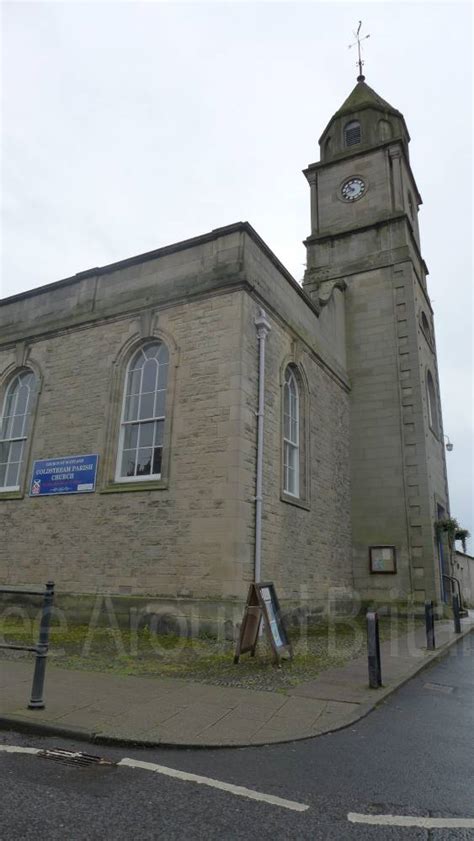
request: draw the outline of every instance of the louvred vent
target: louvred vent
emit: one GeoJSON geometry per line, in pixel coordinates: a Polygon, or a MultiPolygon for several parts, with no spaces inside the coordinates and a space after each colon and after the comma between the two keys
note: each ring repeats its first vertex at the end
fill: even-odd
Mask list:
{"type": "Polygon", "coordinates": [[[359,125],[346,129],[345,134],[345,140],[346,146],[350,146],[359,144],[361,140],[361,132],[360,125],[359,125]]]}

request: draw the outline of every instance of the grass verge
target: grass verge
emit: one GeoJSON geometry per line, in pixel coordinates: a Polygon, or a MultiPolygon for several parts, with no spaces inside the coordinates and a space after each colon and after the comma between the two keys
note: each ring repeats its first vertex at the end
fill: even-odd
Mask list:
{"type": "MultiPolygon", "coordinates": [[[[114,674],[153,677],[170,677],[217,685],[273,691],[283,690],[315,678],[320,672],[333,666],[341,665],[366,652],[365,617],[337,621],[330,625],[320,625],[310,628],[303,634],[294,628],[290,634],[294,655],[292,660],[285,660],[280,669],[274,666],[271,650],[264,636],[259,642],[255,658],[243,654],[238,665],[233,665],[234,643],[207,638],[188,639],[169,635],[158,635],[145,628],[133,631],[103,627],[75,626],[66,628],[59,626],[51,627],[50,664],[67,669],[95,671],[114,674]]],[[[22,619],[10,617],[0,621],[0,642],[10,643],[33,644],[37,641],[38,625],[26,617],[22,619]]],[[[380,641],[393,640],[414,628],[418,620],[394,617],[380,618],[380,641]]],[[[0,650],[0,657],[12,659],[32,657],[31,655],[0,650]]]]}

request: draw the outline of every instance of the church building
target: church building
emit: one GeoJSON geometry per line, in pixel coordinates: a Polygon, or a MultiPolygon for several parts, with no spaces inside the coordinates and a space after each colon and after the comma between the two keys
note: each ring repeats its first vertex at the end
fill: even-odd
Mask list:
{"type": "Polygon", "coordinates": [[[25,587],[54,579],[59,597],[77,608],[106,593],[125,624],[131,609],[196,619],[200,627],[216,628],[238,622],[252,580],[273,580],[284,611],[323,615],[330,599],[341,595],[377,605],[443,600],[443,553],[437,542],[434,523],[449,514],[449,504],[432,308],[427,289],[427,268],[421,253],[418,214],[421,198],[409,163],[409,134],[403,115],[370,88],[361,74],[353,91],[328,123],[320,138],[320,160],[304,169],[310,192],[310,231],[305,241],[307,265],[302,285],[294,279],[248,223],[238,223],[16,295],[0,302],[0,582],[25,587]]]}

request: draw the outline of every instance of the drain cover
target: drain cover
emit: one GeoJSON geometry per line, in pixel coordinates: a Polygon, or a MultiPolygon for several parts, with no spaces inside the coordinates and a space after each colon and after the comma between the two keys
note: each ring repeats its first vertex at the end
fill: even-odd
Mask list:
{"type": "Polygon", "coordinates": [[[91,755],[86,753],[70,751],[61,749],[51,749],[39,752],[37,756],[59,762],[69,765],[82,767],[97,766],[114,766],[116,763],[99,756],[91,755]]]}
{"type": "Polygon", "coordinates": [[[426,683],[423,688],[427,689],[445,693],[449,693],[453,692],[454,687],[446,685],[434,683],[426,683]]]}

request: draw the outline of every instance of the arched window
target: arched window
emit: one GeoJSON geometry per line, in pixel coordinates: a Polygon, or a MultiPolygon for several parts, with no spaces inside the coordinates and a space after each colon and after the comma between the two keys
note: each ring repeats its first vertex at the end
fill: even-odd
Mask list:
{"type": "Polygon", "coordinates": [[[19,490],[21,471],[26,455],[26,445],[29,426],[29,420],[32,409],[35,387],[35,374],[29,370],[22,370],[11,381],[6,392],[0,424],[0,490],[19,490]]]}
{"type": "Polygon", "coordinates": [[[139,348],[131,358],[126,375],[116,474],[116,481],[130,481],[161,478],[167,383],[169,356],[167,347],[159,341],[152,341],[139,348]]]}
{"type": "Polygon", "coordinates": [[[361,127],[359,121],[352,121],[345,125],[344,134],[344,138],[345,146],[348,147],[359,144],[361,141],[361,127]]]}
{"type": "Polygon", "coordinates": [[[289,366],[285,369],[284,386],[283,409],[283,488],[284,492],[296,497],[300,497],[300,471],[299,467],[300,457],[300,400],[298,386],[294,370],[289,366]]]}
{"type": "Polygon", "coordinates": [[[438,415],[436,393],[433,378],[431,372],[428,370],[426,377],[428,412],[429,424],[433,431],[437,434],[439,433],[439,420],[438,415]]]}

